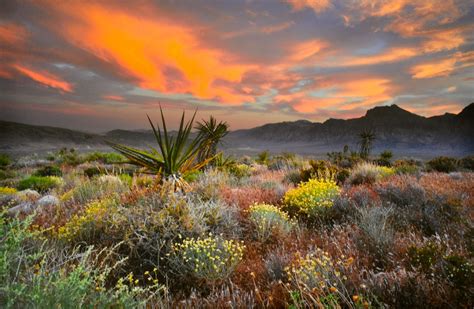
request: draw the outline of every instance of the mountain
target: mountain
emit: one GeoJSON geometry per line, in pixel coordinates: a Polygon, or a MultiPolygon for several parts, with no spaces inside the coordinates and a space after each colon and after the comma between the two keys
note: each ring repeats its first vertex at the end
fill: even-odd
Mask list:
{"type": "Polygon", "coordinates": [[[426,118],[412,113],[401,108],[396,105],[376,107],[367,111],[363,117],[345,120],[337,119],[329,119],[322,123],[314,123],[307,121],[285,122],[264,125],[256,128],[232,132],[227,139],[228,147],[235,149],[245,149],[256,152],[265,147],[272,152],[280,152],[287,151],[305,154],[324,154],[331,151],[342,149],[344,145],[348,145],[353,149],[357,149],[358,134],[365,130],[375,131],[376,137],[374,144],[375,152],[389,149],[398,154],[426,157],[431,157],[437,155],[449,155],[460,156],[474,153],[474,104],[473,102],[456,115],[447,113],[443,115],[426,118]]]}
{"type": "MultiPolygon", "coordinates": [[[[230,132],[224,141],[223,148],[226,152],[236,154],[252,154],[265,150],[276,153],[285,151],[308,155],[324,156],[327,152],[341,150],[345,144],[353,149],[357,148],[358,134],[364,130],[371,130],[375,132],[374,153],[390,148],[396,155],[411,156],[425,158],[440,155],[462,156],[474,153],[474,103],[471,103],[458,114],[446,114],[427,118],[414,114],[395,105],[376,107],[367,111],[363,117],[351,119],[329,119],[322,123],[303,120],[266,124],[255,128],[230,132]]],[[[156,142],[150,130],[129,131],[125,130],[113,130],[103,134],[93,134],[60,128],[30,125],[4,121],[0,121],[0,152],[27,154],[36,152],[40,153],[64,147],[75,147],[82,151],[91,150],[111,150],[103,141],[110,140],[138,147],[146,147],[156,142]]]]}

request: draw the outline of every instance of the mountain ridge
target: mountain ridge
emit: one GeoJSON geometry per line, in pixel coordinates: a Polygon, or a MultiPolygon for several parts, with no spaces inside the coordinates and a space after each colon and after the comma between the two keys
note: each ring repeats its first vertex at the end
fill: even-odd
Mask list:
{"type": "MultiPolygon", "coordinates": [[[[470,132],[474,132],[474,103],[470,103],[458,114],[447,114],[425,117],[412,113],[394,104],[389,106],[378,106],[368,110],[363,117],[348,119],[328,119],[323,122],[312,122],[308,120],[287,121],[262,125],[254,128],[231,131],[225,139],[223,148],[230,153],[253,153],[268,149],[273,152],[289,151],[304,154],[323,154],[329,151],[339,150],[345,145],[356,147],[358,133],[368,129],[373,130],[377,137],[374,144],[375,150],[391,149],[396,153],[411,155],[423,155],[428,152],[434,155],[442,154],[459,156],[474,153],[474,141],[470,132]]],[[[92,149],[96,150],[109,149],[104,142],[110,140],[138,147],[145,147],[156,142],[150,130],[129,130],[115,129],[102,134],[89,133],[51,126],[37,126],[0,120],[0,152],[21,153],[49,151],[63,147],[74,147],[84,150],[92,149]]]]}

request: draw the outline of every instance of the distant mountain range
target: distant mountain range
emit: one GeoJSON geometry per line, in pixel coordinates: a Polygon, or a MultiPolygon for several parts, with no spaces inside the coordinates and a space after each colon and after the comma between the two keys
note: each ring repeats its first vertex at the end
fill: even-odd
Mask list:
{"type": "MultiPolygon", "coordinates": [[[[284,152],[291,152],[307,155],[324,156],[327,152],[341,150],[345,144],[356,150],[359,133],[365,130],[375,131],[374,153],[388,149],[398,156],[409,156],[427,158],[439,155],[461,156],[474,154],[474,103],[471,103],[458,114],[446,114],[427,118],[407,111],[395,105],[376,107],[367,111],[365,116],[348,120],[330,119],[322,123],[312,122],[304,120],[268,124],[250,129],[233,131],[224,140],[223,148],[226,152],[234,154],[252,154],[265,150],[275,153],[284,152]]],[[[0,152],[16,154],[42,153],[63,147],[75,147],[82,151],[111,149],[103,142],[109,140],[144,148],[155,143],[151,131],[143,131],[114,130],[103,134],[86,133],[62,128],[29,125],[19,123],[0,121],[0,152]]]]}

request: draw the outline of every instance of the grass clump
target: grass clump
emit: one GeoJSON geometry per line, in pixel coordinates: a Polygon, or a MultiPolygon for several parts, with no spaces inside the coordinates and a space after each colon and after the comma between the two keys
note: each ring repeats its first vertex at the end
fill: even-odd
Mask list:
{"type": "Polygon", "coordinates": [[[44,166],[36,171],[33,175],[36,176],[46,177],[47,176],[55,176],[60,177],[62,176],[62,172],[60,168],[56,166],[44,166]]]}
{"type": "Polygon", "coordinates": [[[310,179],[310,181],[299,184],[297,188],[289,190],[284,196],[283,200],[287,207],[301,214],[307,215],[308,217],[320,215],[324,211],[333,206],[334,201],[339,194],[340,189],[334,181],[330,180],[326,180],[310,179]]]}
{"type": "Polygon", "coordinates": [[[426,163],[429,170],[440,172],[448,173],[453,172],[457,170],[457,160],[454,158],[442,156],[434,158],[426,163]]]}
{"type": "Polygon", "coordinates": [[[382,166],[378,166],[371,163],[364,162],[354,167],[348,179],[351,184],[353,185],[368,184],[372,184],[381,179],[389,176],[395,173],[394,169],[388,167],[382,166]]]}
{"type": "Polygon", "coordinates": [[[233,240],[226,240],[219,237],[211,236],[204,238],[185,238],[182,243],[175,243],[173,246],[173,253],[177,269],[184,275],[191,275],[197,279],[213,281],[225,280],[231,275],[235,268],[242,259],[245,246],[240,242],[233,240]]]}
{"type": "Polygon", "coordinates": [[[254,224],[256,228],[256,237],[261,241],[265,241],[269,239],[274,234],[283,236],[287,234],[291,231],[293,224],[290,220],[288,214],[275,206],[266,204],[253,204],[249,209],[249,218],[254,224]]]}
{"type": "Polygon", "coordinates": [[[31,176],[21,180],[18,184],[18,190],[22,190],[29,189],[35,190],[41,193],[44,193],[48,191],[61,185],[62,179],[58,177],[54,176],[44,176],[46,177],[38,176],[31,176]]]}

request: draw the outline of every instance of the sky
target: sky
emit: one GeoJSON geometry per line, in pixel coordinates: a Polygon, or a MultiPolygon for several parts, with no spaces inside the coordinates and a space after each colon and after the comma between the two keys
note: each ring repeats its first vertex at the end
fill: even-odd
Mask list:
{"type": "Polygon", "coordinates": [[[190,114],[197,108],[197,119],[205,119],[212,115],[229,123],[232,130],[254,127],[265,123],[305,119],[322,122],[330,118],[351,118],[363,116],[367,110],[376,106],[396,104],[405,109],[427,117],[448,112],[457,113],[474,100],[474,0],[281,0],[241,1],[234,0],[126,1],[51,1],[47,0],[15,1],[5,0],[0,5],[0,119],[99,132],[117,128],[138,129],[147,127],[146,114],[157,120],[160,103],[171,127],[176,126],[183,109],[190,114]]]}

